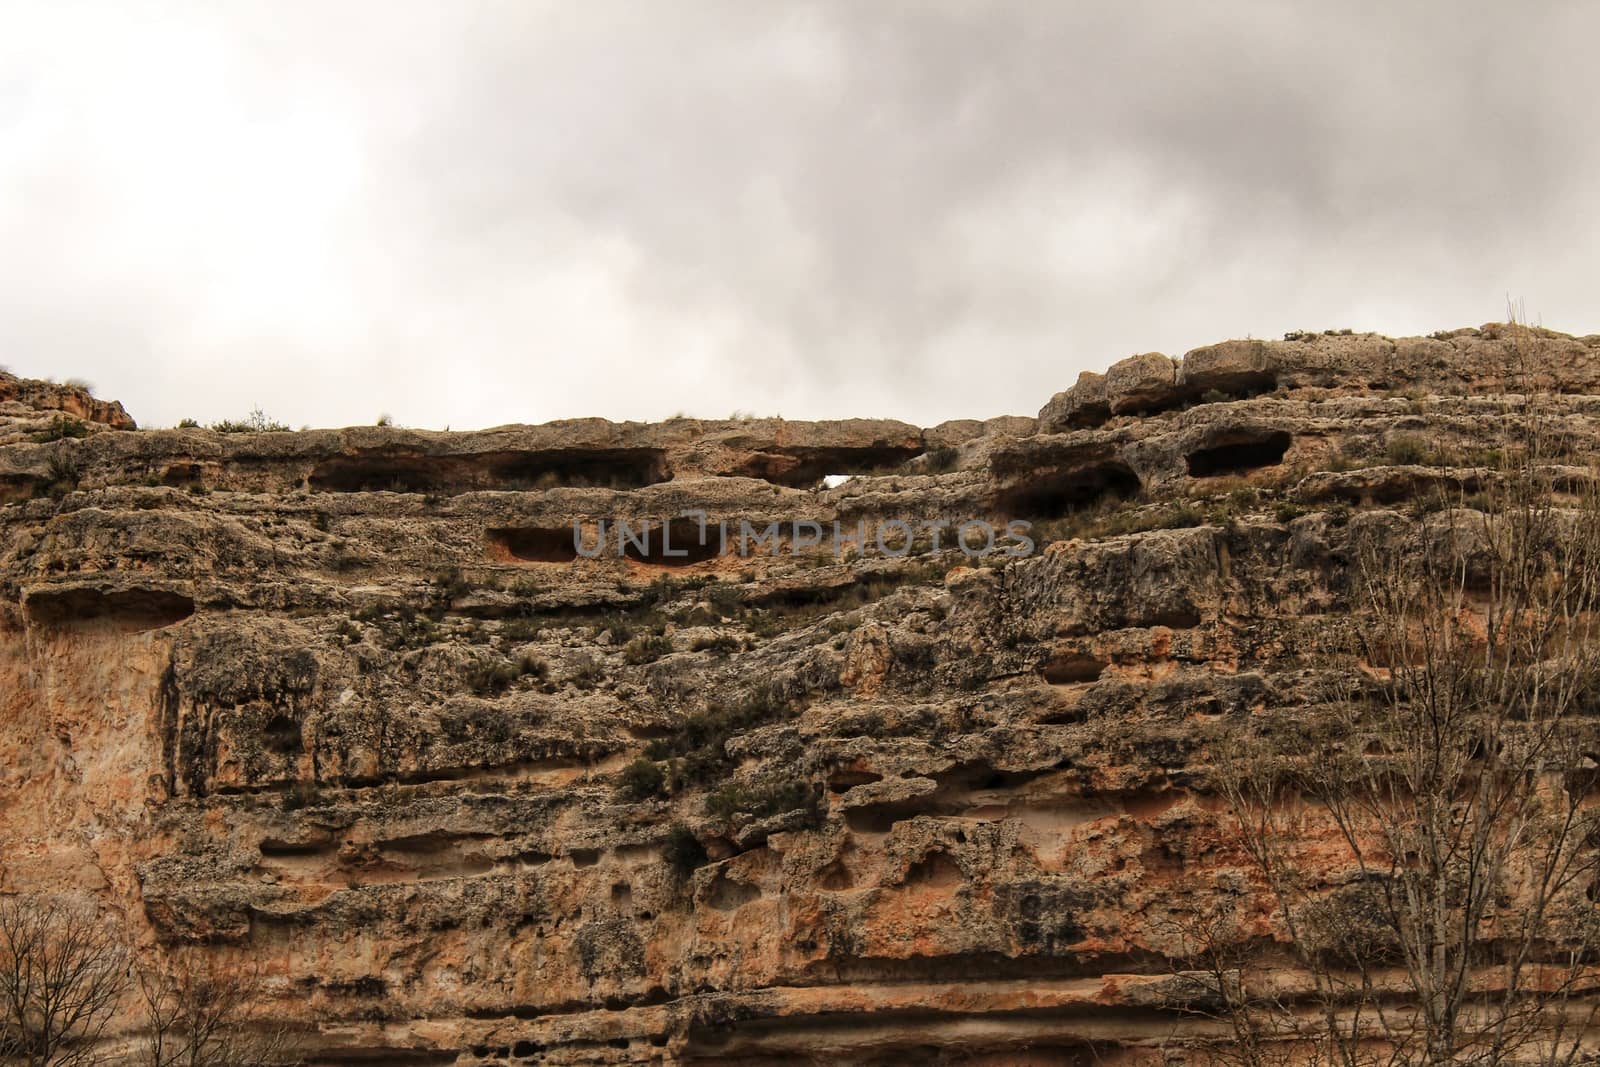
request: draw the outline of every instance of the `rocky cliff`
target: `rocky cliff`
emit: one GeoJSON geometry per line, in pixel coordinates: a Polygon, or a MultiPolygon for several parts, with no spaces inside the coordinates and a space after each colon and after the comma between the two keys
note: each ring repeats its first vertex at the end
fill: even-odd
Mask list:
{"type": "Polygon", "coordinates": [[[1517,367],[1503,327],[1403,339],[1333,333],[1136,356],[1082,378],[1032,417],[918,427],[888,421],[573,421],[451,434],[382,427],[272,434],[136,429],[123,410],[78,388],[0,377],[0,890],[94,893],[134,931],[141,951],[183,943],[268,974],[260,1013],[307,1023],[316,1064],[1055,1063],[1136,1058],[1210,1025],[1176,1010],[1170,990],[1181,920],[1221,893],[1247,901],[1242,935],[1270,954],[1281,934],[1220,822],[1207,768],[1229,723],[1305,713],[1322,631],[1344,611],[1350,530],[1437,484],[1471,485],[1513,390],[1545,393],[1575,463],[1586,463],[1600,426],[1600,338],[1543,333],[1538,365],[1517,367]],[[946,521],[982,520],[1001,533],[992,553],[958,547],[946,521]],[[750,551],[721,551],[723,530],[760,537],[750,551]]]}

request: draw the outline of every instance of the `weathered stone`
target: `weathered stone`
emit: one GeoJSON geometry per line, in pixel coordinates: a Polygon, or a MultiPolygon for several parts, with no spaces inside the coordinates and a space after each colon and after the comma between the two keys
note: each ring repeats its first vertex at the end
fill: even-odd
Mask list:
{"type": "Polygon", "coordinates": [[[1250,395],[1271,390],[1276,384],[1277,367],[1267,344],[1258,340],[1230,341],[1191,350],[1181,359],[1180,386],[1195,397],[1212,390],[1233,395],[1250,395]]]}
{"type": "Polygon", "coordinates": [[[1040,433],[1058,433],[1102,424],[1110,417],[1110,410],[1105,376],[1094,372],[1084,371],[1072,387],[1054,396],[1038,414],[1038,428],[1040,433]]]}
{"type": "Polygon", "coordinates": [[[1600,339],[1541,334],[1533,364],[1527,334],[1489,326],[1416,340],[1325,333],[1195,348],[1181,364],[1152,353],[1081,378],[1033,418],[962,420],[927,430],[880,420],[617,423],[590,419],[453,434],[375,427],[289,433],[135,430],[120,408],[75,388],[0,378],[0,892],[87,892],[128,921],[139,958],[180,943],[271,976],[256,1012],[306,1024],[313,1061],[458,1065],[924,1061],[940,1050],[990,1063],[1067,1061],[1091,1046],[1107,1062],[1153,1064],[1172,1043],[1222,1034],[1189,1010],[1214,1004],[1174,931],[1221,900],[1236,911],[1239,953],[1272,961],[1274,988],[1300,996],[1306,977],[1286,965],[1280,921],[1222,823],[1212,768],[1232,722],[1295,724],[1332,680],[1315,655],[1346,609],[1354,538],[1460,536],[1413,499],[1445,487],[1458,504],[1490,475],[1509,393],[1532,387],[1572,452],[1540,472],[1560,487],[1588,479],[1584,451],[1600,432],[1600,339]],[[925,528],[905,558],[876,548],[881,528],[954,518],[1027,522],[1036,552],[976,560],[925,528]],[[696,520],[672,527],[673,545],[587,557],[571,528],[678,519],[703,510],[711,543],[745,523],[772,538],[747,557],[705,550],[696,520]],[[831,553],[833,523],[863,542],[831,553]],[[816,521],[824,544],[807,546],[798,522],[816,521]]]}
{"type": "Polygon", "coordinates": [[[1177,381],[1178,364],[1170,358],[1160,353],[1145,353],[1129,357],[1114,364],[1106,371],[1105,382],[1109,410],[1114,415],[1161,409],[1174,405],[1180,396],[1177,381]]]}

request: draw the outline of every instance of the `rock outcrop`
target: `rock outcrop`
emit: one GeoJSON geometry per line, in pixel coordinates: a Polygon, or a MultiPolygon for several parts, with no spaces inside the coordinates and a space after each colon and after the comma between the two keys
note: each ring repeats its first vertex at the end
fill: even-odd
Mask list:
{"type": "MultiPolygon", "coordinates": [[[[316,1064],[1052,1063],[1154,1056],[1158,1044],[1212,1025],[1176,1009],[1177,921],[1220,892],[1253,899],[1249,865],[1219,826],[1210,747],[1230,722],[1303,711],[1318,635],[1345,610],[1349,536],[1366,512],[1401,508],[1427,485],[1471,485],[1510,394],[1543,393],[1579,467],[1600,433],[1600,338],[1542,334],[1546,358],[1524,367],[1499,327],[1407,339],[1331,334],[1136,356],[1082,377],[1038,415],[922,428],[886,421],[573,421],[451,434],[383,427],[273,434],[145,429],[80,388],[0,378],[0,890],[93,893],[131,928],[140,951],[183,943],[268,975],[260,1014],[305,1023],[316,1064]],[[942,520],[998,529],[995,552],[969,555],[942,520]],[[745,529],[770,538],[745,555],[700,544],[745,529]],[[589,556],[622,522],[657,537],[589,556]]],[[[1243,927],[1267,951],[1281,932],[1260,900],[1243,927]]]]}

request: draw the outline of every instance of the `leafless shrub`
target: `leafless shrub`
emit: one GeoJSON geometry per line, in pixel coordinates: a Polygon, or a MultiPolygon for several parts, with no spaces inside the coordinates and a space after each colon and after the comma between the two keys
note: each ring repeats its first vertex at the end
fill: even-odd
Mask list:
{"type": "MultiPolygon", "coordinates": [[[[1583,1035],[1595,1018],[1600,931],[1591,897],[1600,879],[1595,726],[1586,715],[1600,686],[1600,501],[1591,478],[1569,493],[1556,494],[1545,471],[1553,453],[1550,412],[1536,396],[1508,411],[1495,475],[1475,496],[1475,511],[1445,498],[1416,524],[1353,523],[1349,618],[1323,665],[1331,686],[1317,711],[1325,720],[1298,749],[1257,738],[1232,745],[1218,775],[1239,843],[1265,887],[1312,990],[1290,1005],[1251,994],[1248,968],[1240,968],[1241,993],[1222,1004],[1242,1038],[1227,1053],[1236,1059],[1264,1034],[1304,1061],[1349,1067],[1530,1064],[1565,1067],[1584,1058],[1583,1035]]],[[[1515,355],[1535,367],[1539,336],[1524,330],[1515,355]]]]}
{"type": "Polygon", "coordinates": [[[138,985],[146,1016],[146,1037],[136,1062],[142,1067],[282,1067],[300,1063],[295,1032],[283,1026],[254,1024],[251,1015],[262,994],[262,976],[258,967],[233,968],[211,955],[192,951],[170,953],[159,969],[140,972],[138,985]]]}
{"type": "Polygon", "coordinates": [[[86,1067],[103,1062],[97,1046],[128,984],[127,954],[113,926],[102,919],[88,903],[61,897],[31,895],[0,898],[0,1061],[34,1067],[86,1067]]]}

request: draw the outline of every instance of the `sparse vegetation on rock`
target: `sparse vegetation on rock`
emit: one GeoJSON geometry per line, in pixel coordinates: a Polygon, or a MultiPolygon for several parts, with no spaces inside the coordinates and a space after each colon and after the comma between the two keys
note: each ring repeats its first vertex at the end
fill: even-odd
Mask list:
{"type": "MultiPolygon", "coordinates": [[[[296,1029],[306,1062],[488,1065],[927,1061],[1165,1063],[1566,1066],[1590,1007],[1589,837],[1597,745],[1573,748],[1592,716],[1591,459],[1600,429],[1600,340],[1496,324],[1419,339],[1320,331],[1121,359],[1025,416],[917,427],[881,420],[574,421],[458,434],[375,426],[289,434],[264,416],[228,429],[137,430],[119,406],[53,383],[0,377],[0,901],[85,897],[162,1003],[234,1004],[218,1034],[259,1037],[296,1029]],[[1028,523],[1029,551],[967,555],[950,522],[1028,523]],[[672,519],[673,541],[591,556],[599,522],[672,519]],[[716,551],[743,519],[772,539],[744,556],[716,551]],[[1427,855],[1453,834],[1474,871],[1427,855]],[[1537,856],[1558,857],[1560,889],[1539,888],[1537,856]],[[841,547],[799,536],[810,521],[841,547]]],[[[137,981],[106,1015],[100,1050],[130,1057],[148,1035],[137,981]]]]}

